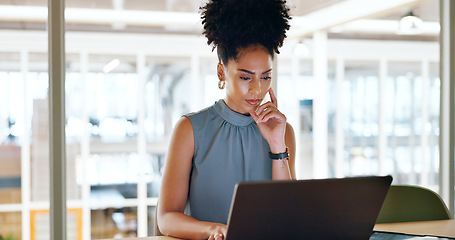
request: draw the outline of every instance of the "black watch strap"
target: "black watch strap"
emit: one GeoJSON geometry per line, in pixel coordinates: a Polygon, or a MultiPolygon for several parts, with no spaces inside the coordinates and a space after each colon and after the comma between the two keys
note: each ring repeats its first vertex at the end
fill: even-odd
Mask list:
{"type": "Polygon", "coordinates": [[[282,153],[275,154],[270,152],[269,151],[269,156],[271,159],[278,160],[289,158],[289,152],[287,146],[286,148],[286,152],[282,153]]]}

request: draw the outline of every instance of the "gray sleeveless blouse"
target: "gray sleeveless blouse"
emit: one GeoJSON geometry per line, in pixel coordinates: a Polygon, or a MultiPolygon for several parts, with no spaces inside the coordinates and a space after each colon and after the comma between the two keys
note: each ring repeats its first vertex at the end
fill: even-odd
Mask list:
{"type": "Polygon", "coordinates": [[[185,116],[189,118],[192,124],[194,135],[194,153],[191,172],[188,199],[189,215],[201,221],[207,221],[227,224],[229,211],[235,185],[243,181],[259,181],[272,179],[272,161],[268,155],[270,148],[267,141],[263,138],[258,127],[252,117],[242,115],[231,110],[222,99],[213,105],[196,113],[191,113],[185,116]]]}

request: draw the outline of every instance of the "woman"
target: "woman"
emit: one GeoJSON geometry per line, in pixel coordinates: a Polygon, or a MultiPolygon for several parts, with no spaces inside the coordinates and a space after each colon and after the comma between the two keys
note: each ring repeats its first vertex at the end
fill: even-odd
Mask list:
{"type": "Polygon", "coordinates": [[[288,30],[289,10],[282,0],[211,0],[201,9],[205,36],[217,51],[219,59],[217,70],[219,81],[219,88],[226,88],[226,97],[210,107],[182,117],[175,127],[167,156],[158,206],[158,222],[160,230],[163,234],[186,239],[223,239],[226,234],[226,224],[235,184],[244,181],[283,180],[295,179],[294,166],[295,141],[293,129],[286,121],[286,117],[278,110],[276,96],[271,88],[272,62],[274,52],[278,53],[288,30]],[[266,94],[270,95],[271,102],[261,103],[266,94]]]}

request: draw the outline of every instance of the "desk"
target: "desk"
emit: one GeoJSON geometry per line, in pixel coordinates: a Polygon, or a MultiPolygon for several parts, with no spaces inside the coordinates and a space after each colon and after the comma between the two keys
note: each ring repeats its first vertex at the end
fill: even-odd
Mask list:
{"type": "Polygon", "coordinates": [[[435,236],[444,237],[455,238],[455,218],[450,220],[426,221],[413,222],[393,223],[378,224],[374,226],[374,231],[388,232],[395,233],[399,233],[411,235],[426,236],[435,236]]]}
{"type": "MultiPolygon", "coordinates": [[[[396,223],[377,224],[374,228],[374,232],[375,231],[404,234],[412,235],[425,236],[437,236],[442,237],[455,238],[455,219],[449,220],[427,221],[396,223]]],[[[161,236],[157,237],[133,238],[125,238],[122,240],[176,240],[176,238],[161,236]]]]}
{"type": "MultiPolygon", "coordinates": [[[[178,240],[180,239],[171,237],[163,236],[154,236],[152,237],[141,237],[125,238],[119,238],[122,240],[178,240]]],[[[118,238],[116,239],[104,239],[107,240],[119,240],[118,238]]]]}

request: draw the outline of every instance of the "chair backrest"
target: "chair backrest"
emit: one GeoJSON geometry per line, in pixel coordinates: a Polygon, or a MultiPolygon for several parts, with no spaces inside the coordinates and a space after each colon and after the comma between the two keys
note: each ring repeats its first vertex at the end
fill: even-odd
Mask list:
{"type": "Polygon", "coordinates": [[[377,223],[409,222],[414,221],[444,220],[451,219],[450,213],[447,208],[444,202],[438,194],[429,189],[417,186],[405,185],[392,185],[389,190],[377,219],[377,223]]]}

